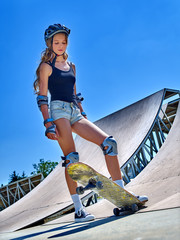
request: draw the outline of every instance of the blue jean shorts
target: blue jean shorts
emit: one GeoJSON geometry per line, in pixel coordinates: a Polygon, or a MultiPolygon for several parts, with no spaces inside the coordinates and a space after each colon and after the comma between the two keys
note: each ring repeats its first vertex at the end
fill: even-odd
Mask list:
{"type": "Polygon", "coordinates": [[[51,117],[54,121],[58,119],[64,118],[69,120],[71,125],[75,123],[75,122],[80,120],[83,119],[83,116],[82,116],[79,108],[72,102],[68,102],[57,100],[55,100],[50,102],[50,111],[51,117]]]}

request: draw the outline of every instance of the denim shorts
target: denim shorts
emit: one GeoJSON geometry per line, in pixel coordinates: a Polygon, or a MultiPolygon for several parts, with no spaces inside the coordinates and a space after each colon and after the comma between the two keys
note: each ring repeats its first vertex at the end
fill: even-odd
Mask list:
{"type": "Polygon", "coordinates": [[[69,120],[71,125],[75,123],[75,122],[80,120],[83,119],[83,116],[82,116],[79,108],[72,102],[68,102],[57,100],[55,100],[50,102],[50,111],[51,117],[54,121],[61,118],[64,118],[69,120]]]}

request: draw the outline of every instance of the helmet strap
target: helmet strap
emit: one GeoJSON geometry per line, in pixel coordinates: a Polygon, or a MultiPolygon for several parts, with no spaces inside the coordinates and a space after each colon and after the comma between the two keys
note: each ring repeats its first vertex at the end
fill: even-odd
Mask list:
{"type": "Polygon", "coordinates": [[[57,54],[52,50],[52,51],[55,55],[55,56],[52,62],[52,65],[55,66],[55,64],[57,57],[62,56],[65,54],[63,53],[59,55],[57,54]]]}
{"type": "Polygon", "coordinates": [[[55,62],[56,62],[57,55],[56,54],[52,62],[52,66],[55,66],[55,62]]]}

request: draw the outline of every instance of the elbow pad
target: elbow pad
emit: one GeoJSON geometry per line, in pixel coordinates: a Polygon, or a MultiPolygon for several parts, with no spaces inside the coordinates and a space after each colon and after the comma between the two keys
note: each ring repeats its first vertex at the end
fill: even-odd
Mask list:
{"type": "Polygon", "coordinates": [[[47,105],[48,107],[48,97],[43,95],[38,95],[37,100],[37,104],[40,110],[41,110],[41,105],[47,105]]]}
{"type": "Polygon", "coordinates": [[[81,103],[84,99],[81,94],[82,93],[78,93],[77,95],[76,93],[76,99],[78,103],[81,103]]]}

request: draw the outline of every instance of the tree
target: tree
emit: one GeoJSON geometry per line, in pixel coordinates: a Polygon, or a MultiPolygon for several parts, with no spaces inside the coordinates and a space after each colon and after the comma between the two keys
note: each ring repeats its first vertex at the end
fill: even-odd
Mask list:
{"type": "Polygon", "coordinates": [[[19,180],[20,176],[19,178],[19,174],[16,174],[16,171],[13,171],[13,173],[9,175],[9,183],[15,182],[19,180]]]}
{"type": "Polygon", "coordinates": [[[21,178],[22,179],[27,177],[25,173],[25,171],[23,171],[21,178]]]}
{"type": "Polygon", "coordinates": [[[58,164],[58,162],[52,162],[48,160],[49,161],[44,161],[44,159],[40,159],[40,162],[37,164],[33,164],[33,166],[35,170],[36,171],[31,172],[31,174],[35,174],[42,173],[44,177],[44,178],[48,176],[48,173],[49,175],[51,171],[52,173],[52,171],[58,164]]]}
{"type": "Polygon", "coordinates": [[[27,177],[24,171],[23,170],[22,176],[19,176],[19,173],[16,173],[16,171],[13,171],[13,173],[9,175],[9,184],[13,182],[15,182],[22,179],[27,177]]]}

